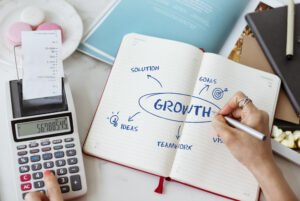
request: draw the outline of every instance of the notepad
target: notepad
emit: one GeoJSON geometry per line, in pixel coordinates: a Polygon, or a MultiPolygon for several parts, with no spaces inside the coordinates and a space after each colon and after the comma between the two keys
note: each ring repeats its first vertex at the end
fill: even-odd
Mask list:
{"type": "Polygon", "coordinates": [[[169,0],[114,0],[103,14],[91,27],[84,37],[79,46],[78,50],[93,57],[109,64],[113,64],[116,55],[122,39],[125,34],[134,32],[185,42],[206,50],[210,52],[218,52],[227,38],[239,17],[249,2],[248,0],[228,0],[224,1],[216,0],[203,0],[191,1],[183,0],[179,1],[169,0]]]}
{"type": "Polygon", "coordinates": [[[273,119],[280,85],[280,79],[274,75],[244,66],[212,53],[203,53],[200,49],[184,43],[132,33],[125,36],[122,41],[117,57],[98,107],[87,138],[84,145],[84,152],[96,157],[162,177],[166,177],[178,182],[232,199],[252,201],[258,198],[259,184],[248,170],[234,158],[214,131],[211,125],[211,121],[225,103],[239,90],[248,95],[259,108],[267,111],[270,116],[270,127],[273,119]]]}

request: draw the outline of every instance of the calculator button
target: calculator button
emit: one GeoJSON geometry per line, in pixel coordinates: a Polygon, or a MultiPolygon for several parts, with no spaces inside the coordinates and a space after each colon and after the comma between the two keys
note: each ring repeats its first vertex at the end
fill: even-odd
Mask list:
{"type": "Polygon", "coordinates": [[[55,175],[55,171],[53,170],[49,170],[51,171],[53,175],[55,175]]]}
{"type": "Polygon", "coordinates": [[[73,138],[67,138],[63,140],[66,142],[72,142],[73,140],[73,138]]]}
{"type": "Polygon", "coordinates": [[[44,187],[44,181],[36,181],[38,182],[34,182],[34,188],[40,188],[44,187]]]}
{"type": "Polygon", "coordinates": [[[30,169],[28,165],[24,166],[19,167],[19,172],[22,173],[28,172],[29,170],[30,169]]]}
{"type": "Polygon", "coordinates": [[[61,152],[55,152],[54,154],[55,158],[60,158],[64,157],[64,152],[60,151],[61,152]]]}
{"type": "Polygon", "coordinates": [[[52,143],[54,144],[58,144],[62,142],[62,140],[60,139],[55,139],[57,140],[53,140],[52,143]]]}
{"type": "Polygon", "coordinates": [[[58,160],[55,162],[57,167],[65,166],[66,162],[65,160],[58,160]]]}
{"type": "Polygon", "coordinates": [[[44,152],[51,151],[51,147],[44,147],[46,148],[42,148],[42,152],[44,152]]]}
{"type": "Polygon", "coordinates": [[[67,144],[66,143],[65,148],[72,148],[76,145],[74,144],[67,144]]]}
{"type": "Polygon", "coordinates": [[[69,186],[61,186],[60,188],[62,193],[66,193],[70,191],[70,190],[69,186]]]}
{"type": "Polygon", "coordinates": [[[33,148],[38,146],[38,143],[32,143],[28,145],[30,146],[28,147],[33,148]]]}
{"type": "Polygon", "coordinates": [[[28,163],[28,157],[22,157],[18,159],[19,164],[23,164],[28,163]]]}
{"type": "Polygon", "coordinates": [[[31,183],[24,183],[26,184],[21,184],[21,189],[22,191],[26,191],[31,190],[32,186],[31,183]]]}
{"type": "Polygon", "coordinates": [[[41,172],[37,172],[32,174],[34,180],[35,179],[36,181],[36,179],[40,179],[43,178],[43,173],[41,172]]]}
{"type": "Polygon", "coordinates": [[[43,146],[50,145],[50,141],[45,141],[41,142],[41,145],[43,146]]]}
{"type": "Polygon", "coordinates": [[[58,183],[60,184],[64,184],[68,183],[68,177],[61,177],[59,178],[58,179],[58,183]]]}
{"type": "Polygon", "coordinates": [[[48,160],[52,159],[52,154],[50,153],[45,153],[47,154],[43,154],[43,160],[48,160]]]}
{"type": "Polygon", "coordinates": [[[35,155],[30,157],[31,158],[31,162],[35,162],[40,161],[40,156],[39,155],[35,155]]]}
{"type": "Polygon", "coordinates": [[[25,174],[20,176],[20,181],[22,182],[29,181],[31,179],[31,175],[29,174],[25,174]]]}
{"type": "Polygon", "coordinates": [[[76,150],[72,149],[73,150],[67,150],[66,153],[67,156],[72,156],[76,155],[76,150]]]}
{"type": "Polygon", "coordinates": [[[67,160],[68,164],[68,165],[72,165],[77,164],[77,158],[70,158],[67,160]]]}
{"type": "Polygon", "coordinates": [[[69,172],[71,173],[75,173],[79,172],[79,167],[77,166],[72,166],[74,167],[69,167],[69,172]]]}
{"type": "Polygon", "coordinates": [[[72,191],[77,191],[82,189],[80,175],[74,175],[70,177],[70,180],[72,191]]]}
{"type": "Polygon", "coordinates": [[[57,145],[53,147],[55,149],[53,150],[58,150],[63,148],[63,146],[61,145],[57,145]]]}
{"type": "Polygon", "coordinates": [[[32,154],[40,152],[39,151],[39,149],[34,149],[30,150],[31,155],[32,154]]]}
{"type": "Polygon", "coordinates": [[[44,162],[44,168],[47,169],[54,167],[54,163],[51,161],[49,162],[44,162]]]}
{"type": "Polygon", "coordinates": [[[62,169],[57,169],[57,175],[63,175],[67,174],[67,169],[65,168],[60,168],[62,169]]]}
{"type": "Polygon", "coordinates": [[[18,156],[23,156],[27,154],[27,151],[20,151],[19,153],[18,151],[18,156]]]}
{"type": "Polygon", "coordinates": [[[25,145],[19,145],[18,147],[17,145],[17,150],[21,150],[27,148],[27,146],[25,145]]]}
{"type": "Polygon", "coordinates": [[[34,163],[36,164],[32,164],[31,167],[33,171],[40,170],[42,167],[43,166],[39,163],[34,163]]]}

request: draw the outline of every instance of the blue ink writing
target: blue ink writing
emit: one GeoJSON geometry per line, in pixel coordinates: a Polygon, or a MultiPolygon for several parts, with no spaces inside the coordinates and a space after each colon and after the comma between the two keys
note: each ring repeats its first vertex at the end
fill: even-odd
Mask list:
{"type": "Polygon", "coordinates": [[[157,144],[157,146],[163,148],[176,149],[187,150],[191,151],[192,150],[192,146],[194,145],[182,144],[178,144],[170,142],[158,141],[157,144]]]}
{"type": "Polygon", "coordinates": [[[138,72],[142,72],[146,71],[144,72],[153,71],[157,71],[161,68],[158,66],[146,66],[144,67],[135,67],[131,68],[131,72],[135,73],[138,72]]]}
{"type": "Polygon", "coordinates": [[[211,113],[211,107],[208,107],[200,105],[184,105],[183,103],[179,102],[174,102],[170,100],[166,100],[158,99],[157,100],[154,104],[154,108],[157,110],[161,110],[169,112],[182,113],[182,115],[185,115],[186,113],[190,114],[191,113],[195,114],[195,116],[210,117],[211,113]]]}
{"type": "Polygon", "coordinates": [[[215,79],[210,78],[201,76],[199,78],[200,83],[201,82],[203,82],[213,84],[217,84],[217,80],[215,79]]]}
{"type": "Polygon", "coordinates": [[[138,113],[133,114],[135,115],[129,116],[128,121],[129,122],[133,121],[133,117],[134,117],[140,113],[141,112],[136,112],[138,113]]]}
{"type": "Polygon", "coordinates": [[[161,87],[162,89],[163,87],[160,81],[154,77],[148,74],[147,77],[148,79],[151,78],[157,82],[161,87]]]}
{"type": "Polygon", "coordinates": [[[210,86],[211,85],[207,85],[207,84],[200,90],[199,95],[203,92],[202,91],[206,90],[207,92],[208,90],[210,86]]]}
{"type": "Polygon", "coordinates": [[[121,128],[120,126],[121,130],[126,130],[136,132],[138,131],[138,126],[134,126],[125,124],[121,124],[121,128]]]}
{"type": "Polygon", "coordinates": [[[214,90],[213,88],[212,95],[215,100],[219,100],[223,98],[224,93],[228,91],[228,90],[226,87],[224,90],[220,88],[215,88],[214,90]]]}
{"type": "Polygon", "coordinates": [[[223,143],[222,139],[218,137],[217,138],[213,137],[213,142],[216,143],[223,143]]]}

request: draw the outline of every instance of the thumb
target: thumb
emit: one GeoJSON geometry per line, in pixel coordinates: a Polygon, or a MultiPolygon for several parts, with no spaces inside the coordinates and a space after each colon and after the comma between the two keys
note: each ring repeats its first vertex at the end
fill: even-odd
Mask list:
{"type": "Polygon", "coordinates": [[[222,115],[218,115],[216,116],[215,116],[212,122],[212,125],[214,129],[220,136],[223,142],[227,145],[228,145],[233,141],[236,139],[235,132],[234,128],[230,127],[226,122],[226,121],[222,115]]]}
{"type": "Polygon", "coordinates": [[[47,189],[48,195],[50,201],[63,201],[63,199],[59,184],[58,183],[56,178],[50,170],[46,170],[44,173],[44,175],[45,185],[47,189]]]}

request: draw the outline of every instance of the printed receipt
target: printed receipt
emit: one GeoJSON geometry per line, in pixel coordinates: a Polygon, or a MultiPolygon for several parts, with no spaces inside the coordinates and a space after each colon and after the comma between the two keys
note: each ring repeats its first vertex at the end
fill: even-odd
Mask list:
{"type": "Polygon", "coordinates": [[[40,98],[57,96],[62,95],[62,77],[64,76],[62,60],[61,51],[62,53],[61,31],[30,31],[22,32],[22,44],[23,66],[23,85],[22,83],[23,91],[23,100],[34,99],[40,98]]]}

